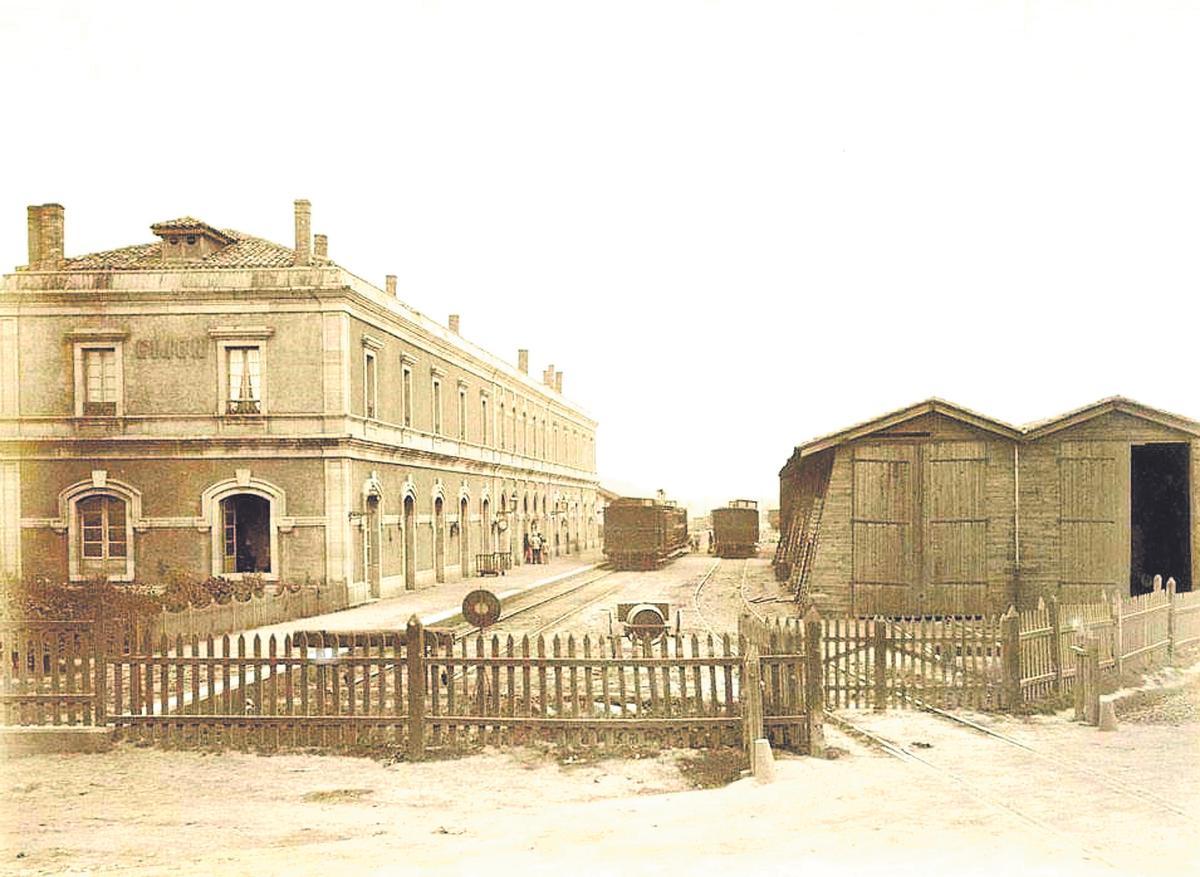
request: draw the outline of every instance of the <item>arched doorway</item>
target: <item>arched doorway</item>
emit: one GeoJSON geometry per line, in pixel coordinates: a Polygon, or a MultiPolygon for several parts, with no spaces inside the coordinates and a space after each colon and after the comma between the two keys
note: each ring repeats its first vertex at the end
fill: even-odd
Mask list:
{"type": "Polygon", "coordinates": [[[481,541],[482,553],[492,553],[492,548],[490,512],[490,503],[488,499],[484,498],[481,502],[481,541]]]}
{"type": "Polygon", "coordinates": [[[500,505],[500,517],[497,527],[497,541],[496,550],[500,552],[511,552],[511,541],[512,535],[511,530],[507,528],[508,521],[507,502],[507,498],[505,494],[501,492],[500,505]]]}
{"type": "Polygon", "coordinates": [[[445,581],[445,554],[443,500],[440,496],[435,498],[434,505],[433,537],[434,543],[434,566],[436,582],[441,583],[445,581]]]}
{"type": "Polygon", "coordinates": [[[226,497],[220,501],[223,552],[222,571],[226,573],[266,573],[272,570],[271,545],[271,510],[269,500],[256,494],[238,493],[226,497]]]}
{"type": "Polygon", "coordinates": [[[460,501],[460,508],[458,529],[460,548],[460,577],[465,578],[470,577],[470,551],[469,528],[469,504],[467,498],[463,497],[460,501]]]}
{"type": "Polygon", "coordinates": [[[366,503],[364,541],[364,567],[370,596],[376,598],[381,597],[381,523],[379,509],[379,497],[373,494],[367,496],[366,503]]]}
{"type": "Polygon", "coordinates": [[[529,512],[529,500],[527,495],[522,498],[521,533],[521,541],[520,548],[521,562],[523,563],[525,559],[525,547],[528,541],[530,535],[529,512]]]}
{"type": "Polygon", "coordinates": [[[411,590],[415,588],[416,566],[415,502],[412,496],[408,495],[404,498],[403,511],[403,528],[404,572],[405,590],[411,590]]]}

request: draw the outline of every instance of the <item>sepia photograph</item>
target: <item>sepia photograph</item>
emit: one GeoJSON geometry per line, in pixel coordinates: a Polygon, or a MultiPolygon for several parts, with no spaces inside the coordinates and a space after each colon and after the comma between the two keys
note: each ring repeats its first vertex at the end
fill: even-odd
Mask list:
{"type": "Polygon", "coordinates": [[[5,0],[0,18],[0,875],[791,875],[1175,877],[1200,870],[1200,391],[1188,326],[1200,316],[1200,5],[1176,0],[404,0],[375,2],[5,0]]]}

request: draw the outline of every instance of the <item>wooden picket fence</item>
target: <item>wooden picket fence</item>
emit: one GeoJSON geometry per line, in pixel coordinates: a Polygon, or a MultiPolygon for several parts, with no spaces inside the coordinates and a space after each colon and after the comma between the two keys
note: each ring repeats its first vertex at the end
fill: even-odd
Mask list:
{"type": "Polygon", "coordinates": [[[414,622],[404,631],[302,632],[282,640],[238,637],[143,640],[109,656],[110,719],[126,736],[170,744],[194,745],[351,747],[379,743],[402,745],[415,760],[431,749],[544,741],[567,746],[712,746],[744,743],[752,734],[768,734],[776,744],[804,752],[811,737],[803,690],[803,656],[775,648],[753,661],[760,686],[745,685],[747,648],[743,637],[678,635],[633,645],[619,636],[484,638],[457,640],[414,622]],[[747,729],[746,703],[763,718],[761,731],[747,729]]]}
{"type": "MultiPolygon", "coordinates": [[[[851,616],[822,618],[810,615],[806,621],[816,620],[821,658],[820,674],[823,705],[829,708],[872,709],[936,707],[996,710],[1004,708],[1013,698],[1013,688],[1006,673],[1004,638],[1006,621],[1004,617],[890,617],[864,618],[851,616]]],[[[781,622],[789,635],[800,636],[807,622],[792,618],[781,622]]],[[[802,639],[791,648],[799,654],[805,650],[802,639]]]]}
{"type": "Polygon", "coordinates": [[[1074,688],[1077,660],[1073,650],[1092,642],[1097,653],[1099,672],[1117,674],[1159,665],[1173,658],[1178,650],[1200,643],[1200,592],[1176,592],[1174,579],[1169,579],[1164,587],[1161,576],[1156,576],[1154,590],[1144,595],[1085,604],[1059,604],[1056,599],[1040,600],[1036,608],[1021,612],[1019,640],[1022,699],[1028,702],[1059,694],[1074,688]]]}
{"type": "Polygon", "coordinates": [[[29,620],[17,622],[0,622],[0,725],[101,725],[105,723],[105,678],[103,650],[91,622],[29,620]]]}
{"type": "Polygon", "coordinates": [[[260,595],[252,595],[246,600],[232,599],[225,603],[213,602],[197,608],[191,605],[178,609],[163,608],[161,612],[135,620],[139,638],[147,632],[156,643],[163,635],[172,640],[178,635],[187,639],[194,635],[199,637],[214,636],[276,624],[336,611],[349,605],[344,585],[302,586],[295,590],[285,588],[277,592],[269,584],[260,595]]]}

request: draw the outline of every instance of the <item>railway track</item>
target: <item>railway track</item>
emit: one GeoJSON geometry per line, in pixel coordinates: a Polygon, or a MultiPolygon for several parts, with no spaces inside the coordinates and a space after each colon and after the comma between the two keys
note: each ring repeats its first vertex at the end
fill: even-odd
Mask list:
{"type": "MultiPolygon", "coordinates": [[[[531,602],[523,603],[502,612],[497,622],[486,630],[488,635],[505,634],[517,634],[537,636],[609,597],[623,586],[624,581],[613,582],[612,577],[619,574],[613,570],[604,570],[549,595],[540,595],[531,602]],[[522,624],[518,627],[513,623],[518,617],[522,624]]],[[[478,628],[465,622],[451,628],[454,642],[480,633],[478,628]]]]}
{"type": "MultiPolygon", "coordinates": [[[[1087,778],[1116,796],[1134,799],[1157,810],[1174,814],[1193,826],[1198,816],[1168,799],[1150,792],[1072,759],[1050,752],[968,718],[934,706],[914,695],[901,692],[900,696],[916,708],[956,727],[988,737],[1008,748],[1018,750],[1032,759],[1087,778]]],[[[1027,823],[1079,844],[1078,839],[1047,822],[989,794],[968,780],[904,746],[860,726],[847,718],[827,709],[824,713],[828,722],[851,736],[861,739],[902,761],[936,773],[957,785],[974,798],[1007,812],[1027,823]]],[[[1091,846],[1082,843],[1081,848],[1089,855],[1111,866],[1117,866],[1091,846]]],[[[743,581],[741,592],[743,605],[747,611],[757,614],[745,594],[743,581]]],[[[850,674],[862,681],[869,681],[857,674],[850,674]]],[[[842,668],[834,668],[844,673],[850,672],[842,668]]]]}
{"type": "Polygon", "coordinates": [[[717,569],[721,564],[721,558],[717,558],[713,564],[700,579],[697,584],[692,596],[693,607],[702,626],[707,629],[709,633],[715,636],[719,635],[709,622],[701,607],[700,596],[703,589],[708,583],[717,569]]]}

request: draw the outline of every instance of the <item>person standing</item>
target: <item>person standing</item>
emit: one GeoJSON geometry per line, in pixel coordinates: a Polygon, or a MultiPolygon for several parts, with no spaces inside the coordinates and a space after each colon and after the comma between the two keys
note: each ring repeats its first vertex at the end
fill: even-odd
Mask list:
{"type": "Polygon", "coordinates": [[[532,563],[537,564],[542,563],[542,541],[540,533],[535,531],[530,537],[529,541],[532,554],[532,563]]]}
{"type": "Polygon", "coordinates": [[[530,538],[528,533],[523,534],[523,555],[524,563],[528,564],[532,562],[532,552],[530,538]]]}

